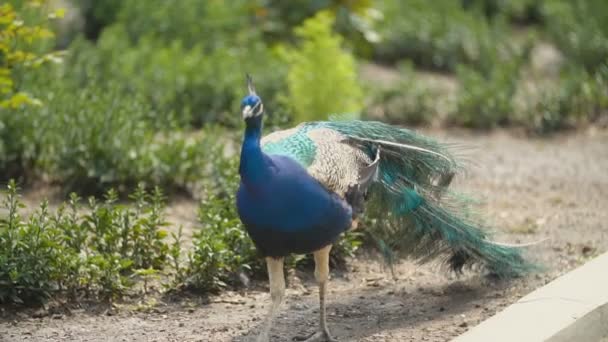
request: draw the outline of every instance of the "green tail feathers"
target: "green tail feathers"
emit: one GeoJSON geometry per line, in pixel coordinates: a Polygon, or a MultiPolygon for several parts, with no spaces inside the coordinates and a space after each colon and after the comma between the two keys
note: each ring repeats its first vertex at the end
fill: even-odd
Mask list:
{"type": "Polygon", "coordinates": [[[466,266],[483,265],[489,272],[500,277],[519,276],[535,268],[521,256],[521,249],[492,242],[488,239],[490,231],[484,227],[470,210],[470,202],[447,189],[454,175],[463,169],[444,145],[409,130],[377,122],[355,121],[332,121],[322,123],[327,127],[337,131],[346,136],[355,144],[372,155],[375,149],[380,148],[381,154],[378,181],[372,186],[367,211],[369,216],[376,219],[369,232],[383,245],[402,255],[424,262],[441,258],[453,270],[459,272],[466,266]]]}

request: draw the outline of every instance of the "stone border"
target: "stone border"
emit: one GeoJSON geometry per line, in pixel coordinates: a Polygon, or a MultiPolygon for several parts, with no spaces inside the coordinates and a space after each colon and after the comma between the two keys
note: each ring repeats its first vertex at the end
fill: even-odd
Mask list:
{"type": "Polygon", "coordinates": [[[555,342],[586,341],[590,342],[599,341],[608,338],[608,252],[579,267],[527,295],[501,312],[456,338],[452,342],[555,342]]]}

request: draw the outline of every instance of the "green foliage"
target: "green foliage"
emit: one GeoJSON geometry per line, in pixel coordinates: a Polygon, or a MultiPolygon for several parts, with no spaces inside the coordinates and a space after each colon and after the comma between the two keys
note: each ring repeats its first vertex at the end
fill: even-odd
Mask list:
{"type": "Polygon", "coordinates": [[[194,249],[189,256],[187,286],[205,291],[216,290],[234,281],[234,275],[240,272],[250,273],[254,270],[258,272],[263,269],[263,259],[258,255],[254,245],[248,236],[238,217],[236,210],[236,191],[240,182],[238,172],[238,158],[223,158],[215,162],[216,178],[206,184],[205,198],[201,202],[199,210],[199,219],[202,224],[201,230],[195,235],[194,249]]]}
{"type": "Polygon", "coordinates": [[[341,41],[340,37],[332,33],[333,16],[327,12],[319,12],[315,17],[308,19],[300,26],[295,29],[295,35],[302,40],[297,48],[291,49],[285,53],[289,66],[287,81],[289,89],[289,104],[293,111],[297,122],[313,120],[326,119],[329,114],[346,113],[357,115],[362,108],[363,93],[357,81],[355,62],[353,57],[341,49],[341,41]]]}
{"type": "Polygon", "coordinates": [[[456,111],[452,114],[450,119],[454,122],[469,127],[486,129],[501,125],[512,123],[512,117],[514,109],[514,99],[520,75],[521,60],[513,60],[496,66],[489,75],[485,75],[477,70],[464,66],[459,66],[457,70],[458,77],[461,82],[457,103],[456,111]]]}
{"type": "Polygon", "coordinates": [[[67,190],[91,191],[95,192],[110,187],[107,185],[122,184],[132,187],[140,180],[149,180],[153,171],[149,153],[154,138],[144,116],[149,109],[144,101],[136,98],[128,98],[121,96],[116,86],[109,89],[87,87],[77,92],[67,89],[57,89],[52,95],[54,100],[46,107],[41,109],[36,115],[46,118],[46,134],[42,134],[43,143],[40,151],[39,162],[60,182],[65,184],[67,190]]]}
{"type": "Polygon", "coordinates": [[[128,38],[134,43],[145,36],[165,43],[180,40],[187,48],[202,44],[209,51],[217,49],[232,48],[241,44],[247,44],[248,40],[255,38],[258,34],[259,30],[251,19],[251,6],[250,1],[244,0],[227,1],[213,0],[208,1],[188,0],[182,0],[175,2],[169,2],[162,0],[152,0],[143,2],[136,0],[128,0],[123,2],[117,21],[125,26],[128,38]]]}
{"type": "Polygon", "coordinates": [[[602,67],[593,74],[578,68],[564,73],[555,87],[548,87],[541,95],[541,99],[528,108],[526,126],[535,133],[544,134],[575,127],[582,124],[592,122],[600,117],[608,115],[608,65],[602,67]]]}
{"type": "Polygon", "coordinates": [[[177,130],[170,133],[157,133],[149,118],[154,112],[145,100],[137,96],[125,97],[120,86],[113,83],[105,87],[88,84],[81,88],[67,84],[57,83],[51,87],[41,89],[42,98],[49,104],[41,108],[25,108],[20,115],[21,121],[12,122],[28,134],[16,142],[5,140],[12,146],[19,142],[32,150],[31,155],[39,169],[49,174],[51,179],[64,185],[67,192],[73,190],[81,192],[98,193],[115,185],[121,193],[133,188],[140,180],[172,189],[182,188],[202,177],[207,163],[205,149],[216,143],[214,139],[219,130],[207,129],[197,136],[190,136],[177,130]],[[25,140],[34,136],[35,140],[25,140]]]}
{"type": "Polygon", "coordinates": [[[40,211],[31,217],[28,223],[21,221],[18,211],[22,205],[19,200],[15,183],[9,183],[7,196],[3,203],[3,207],[8,210],[8,216],[0,221],[0,302],[21,302],[42,299],[48,296],[51,289],[53,279],[57,274],[57,252],[52,246],[55,239],[56,232],[46,228],[48,212],[46,203],[42,205],[40,211]]]}
{"type": "Polygon", "coordinates": [[[52,296],[67,296],[73,300],[82,296],[109,300],[124,293],[133,284],[128,276],[141,269],[161,269],[166,265],[169,246],[164,240],[166,233],[162,228],[166,226],[163,214],[163,197],[158,188],[149,194],[141,184],[133,195],[137,205],[133,209],[117,204],[117,194],[113,190],[107,193],[102,203],[91,197],[86,211],[82,210],[79,198],[73,193],[67,205],[63,205],[51,213],[46,202],[24,222],[18,211],[24,206],[20,203],[16,185],[11,180],[3,205],[9,215],[0,221],[0,303],[40,303],[52,296]]]}
{"type": "Polygon", "coordinates": [[[39,106],[44,105],[42,101],[34,95],[30,86],[24,79],[23,74],[39,71],[48,62],[61,62],[60,52],[49,52],[49,44],[54,36],[52,32],[47,28],[50,20],[59,17],[64,13],[60,10],[50,13],[45,10],[46,1],[11,1],[0,6],[0,63],[0,179],[5,180],[12,177],[26,178],[31,175],[28,171],[35,159],[39,145],[36,139],[36,131],[40,123],[28,113],[21,115],[16,114],[21,108],[39,106]]]}
{"type": "Polygon", "coordinates": [[[44,42],[55,36],[47,27],[48,19],[62,16],[63,11],[59,10],[52,13],[47,13],[40,8],[47,2],[43,0],[32,1],[16,1],[17,9],[10,3],[0,4],[0,51],[0,109],[5,108],[15,109],[25,105],[41,105],[41,102],[22,87],[19,77],[19,72],[38,68],[49,61],[60,61],[58,53],[49,53],[44,42]]]}
{"type": "Polygon", "coordinates": [[[547,22],[547,28],[549,35],[559,48],[572,62],[584,66],[588,71],[593,72],[603,65],[608,64],[608,2],[601,0],[574,0],[572,1],[545,1],[543,8],[547,22]]]}
{"type": "Polygon", "coordinates": [[[540,0],[461,0],[462,5],[466,9],[480,10],[488,17],[492,18],[498,16],[504,16],[514,21],[521,23],[537,23],[543,20],[543,16],[541,12],[542,3],[548,1],[540,0]]]}
{"type": "MultiPolygon", "coordinates": [[[[196,135],[176,127],[175,118],[153,108],[149,100],[138,92],[130,93],[123,83],[111,78],[103,79],[105,72],[97,73],[103,56],[90,53],[96,49],[81,41],[77,50],[66,59],[67,63],[42,72],[23,74],[24,82],[29,85],[33,93],[48,105],[41,107],[25,107],[16,111],[0,110],[0,149],[3,153],[0,162],[6,176],[28,176],[39,177],[45,173],[47,179],[62,184],[66,192],[74,190],[80,193],[101,193],[111,187],[116,187],[120,194],[128,191],[141,181],[171,190],[183,189],[205,177],[207,150],[218,144],[216,137],[225,131],[220,128],[209,126],[196,135]]],[[[146,86],[150,88],[159,82],[150,80],[146,86]]],[[[230,113],[236,119],[240,115],[230,113]]]]}
{"type": "Polygon", "coordinates": [[[369,118],[395,124],[420,125],[429,124],[437,115],[437,99],[440,93],[426,85],[420,83],[416,78],[412,63],[405,63],[400,66],[400,80],[395,84],[390,86],[372,90],[372,102],[367,106],[366,115],[369,118]]]}
{"type": "MultiPolygon", "coordinates": [[[[230,42],[229,46],[212,46],[211,31],[205,35],[207,39],[195,39],[191,36],[197,32],[181,32],[183,20],[177,19],[175,29],[175,37],[164,36],[165,31],[153,32],[150,28],[159,26],[154,21],[155,16],[138,16],[129,20],[119,21],[102,31],[96,46],[81,40],[74,41],[70,48],[70,57],[59,77],[69,82],[84,84],[92,83],[96,86],[119,85],[123,94],[141,97],[150,103],[152,111],[148,115],[154,126],[163,129],[177,125],[181,127],[196,126],[211,122],[221,123],[233,126],[239,121],[238,106],[243,89],[244,75],[251,72],[259,83],[259,92],[263,94],[268,107],[272,109],[279,92],[284,86],[285,67],[254,30],[246,30],[240,26],[241,32],[225,32],[217,28],[223,35],[217,38],[222,43],[230,42]],[[133,29],[138,33],[130,33],[133,29]]],[[[172,7],[171,12],[181,10],[174,15],[195,15],[185,4],[194,2],[183,1],[172,7]]],[[[125,2],[125,11],[138,6],[149,6],[149,2],[125,2]]],[[[198,22],[207,23],[211,18],[196,18],[198,22]]],[[[216,2],[195,2],[204,7],[216,2]]],[[[212,29],[198,25],[198,29],[204,31],[212,29]]]]}
{"type": "Polygon", "coordinates": [[[72,4],[78,7],[83,17],[84,23],[83,32],[88,39],[97,39],[104,27],[114,22],[117,17],[122,5],[126,1],[118,0],[105,0],[101,1],[91,0],[71,0],[72,4]]]}
{"type": "Polygon", "coordinates": [[[0,180],[5,181],[11,178],[30,179],[32,175],[32,168],[37,158],[40,148],[40,142],[36,139],[39,127],[43,125],[39,117],[31,110],[16,111],[4,108],[0,108],[0,180]]]}
{"type": "Polygon", "coordinates": [[[453,71],[458,64],[469,64],[475,67],[487,69],[491,67],[487,65],[488,59],[504,50],[503,45],[508,43],[504,23],[500,20],[489,22],[477,11],[465,11],[458,2],[450,0],[429,1],[421,0],[408,1],[386,0],[381,3],[381,10],[384,15],[384,19],[378,22],[378,31],[382,39],[375,46],[374,52],[376,59],[381,61],[394,62],[407,58],[422,67],[453,71]]]}

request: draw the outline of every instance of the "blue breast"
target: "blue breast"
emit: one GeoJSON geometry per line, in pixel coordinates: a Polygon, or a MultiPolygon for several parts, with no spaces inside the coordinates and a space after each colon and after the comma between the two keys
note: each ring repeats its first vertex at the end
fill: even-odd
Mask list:
{"type": "Polygon", "coordinates": [[[352,211],[349,205],[337,195],[330,192],[308,174],[301,165],[288,156],[264,155],[270,171],[265,181],[252,183],[242,180],[237,196],[237,206],[240,217],[253,241],[264,256],[282,256],[292,253],[309,253],[336,241],[340,234],[351,226],[352,211]]]}

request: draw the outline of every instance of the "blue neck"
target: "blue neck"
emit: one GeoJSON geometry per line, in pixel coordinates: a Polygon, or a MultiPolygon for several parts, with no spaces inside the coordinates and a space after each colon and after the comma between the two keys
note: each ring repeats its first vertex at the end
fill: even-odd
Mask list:
{"type": "Polygon", "coordinates": [[[260,115],[259,117],[253,118],[246,120],[246,127],[241,152],[240,166],[239,170],[242,182],[248,186],[253,186],[257,184],[262,184],[266,179],[267,181],[270,171],[270,161],[266,155],[262,152],[260,144],[262,128],[262,119],[260,115]]]}

